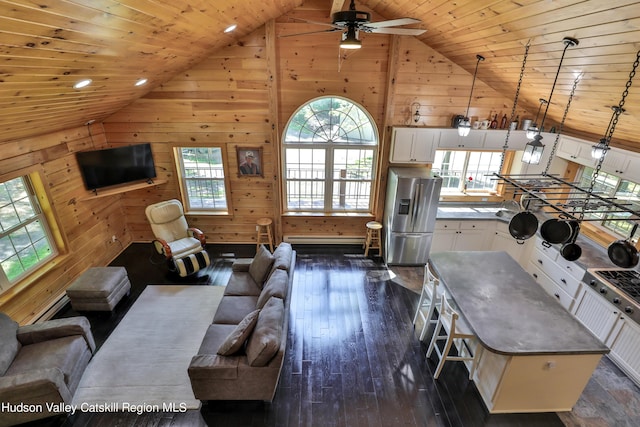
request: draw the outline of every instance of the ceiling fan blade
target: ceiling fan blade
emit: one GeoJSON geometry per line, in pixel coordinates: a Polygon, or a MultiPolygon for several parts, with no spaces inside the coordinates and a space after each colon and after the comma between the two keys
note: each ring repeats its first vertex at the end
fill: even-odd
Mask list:
{"type": "Polygon", "coordinates": [[[280,35],[277,37],[291,37],[296,36],[313,34],[324,33],[329,33],[343,30],[340,28],[332,28],[330,29],[314,31],[289,34],[280,35]]]}
{"type": "Polygon", "coordinates": [[[365,28],[361,28],[362,31],[368,33],[385,34],[404,35],[408,35],[415,36],[420,35],[426,32],[428,30],[420,29],[415,29],[393,28],[373,28],[369,29],[365,28]]]}
{"type": "Polygon", "coordinates": [[[369,27],[377,28],[403,25],[416,24],[422,21],[417,19],[411,18],[400,18],[398,19],[388,20],[384,21],[367,23],[366,25],[369,27]]]}
{"type": "Polygon", "coordinates": [[[292,17],[290,17],[290,19],[310,24],[326,26],[329,26],[338,29],[342,29],[343,27],[331,23],[315,21],[292,17]]]}

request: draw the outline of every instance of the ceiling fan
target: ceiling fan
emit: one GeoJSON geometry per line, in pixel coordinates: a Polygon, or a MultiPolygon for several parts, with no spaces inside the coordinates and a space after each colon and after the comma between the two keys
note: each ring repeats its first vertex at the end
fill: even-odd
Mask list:
{"type": "Polygon", "coordinates": [[[367,33],[406,35],[416,36],[422,34],[427,30],[421,29],[396,28],[393,26],[420,23],[420,20],[412,18],[402,18],[377,22],[370,22],[371,15],[367,12],[355,10],[355,1],[351,0],[349,10],[336,12],[332,16],[332,23],[327,23],[314,21],[302,20],[307,23],[328,26],[332,27],[330,29],[293,34],[283,35],[279,37],[288,37],[301,35],[343,31],[340,47],[344,49],[357,49],[361,48],[361,42],[358,37],[360,31],[367,33]]]}

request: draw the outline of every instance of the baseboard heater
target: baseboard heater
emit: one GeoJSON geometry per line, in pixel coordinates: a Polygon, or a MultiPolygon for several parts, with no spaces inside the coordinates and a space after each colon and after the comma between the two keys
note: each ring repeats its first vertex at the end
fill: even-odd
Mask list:
{"type": "Polygon", "coordinates": [[[63,293],[54,303],[45,308],[34,316],[35,321],[32,323],[41,323],[48,320],[52,319],[57,313],[59,311],[70,301],[66,293],[63,293]]]}
{"type": "Polygon", "coordinates": [[[363,245],[365,238],[364,236],[332,236],[328,237],[322,236],[289,236],[285,235],[283,239],[286,242],[293,244],[316,244],[320,245],[323,244],[327,245],[354,244],[363,245]]]}

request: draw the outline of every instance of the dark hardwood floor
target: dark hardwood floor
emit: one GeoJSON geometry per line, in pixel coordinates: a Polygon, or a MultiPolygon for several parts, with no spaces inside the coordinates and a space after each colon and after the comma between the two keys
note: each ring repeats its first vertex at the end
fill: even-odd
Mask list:
{"type": "MultiPolygon", "coordinates": [[[[275,399],[271,404],[260,402],[206,402],[200,410],[179,414],[165,413],[137,416],[130,414],[79,414],[32,423],[33,426],[197,426],[457,426],[565,426],[556,413],[489,415],[462,364],[448,363],[437,382],[432,377],[436,361],[424,359],[426,346],[418,341],[413,332],[412,318],[418,298],[416,292],[389,279],[388,271],[378,257],[365,258],[359,246],[296,246],[297,256],[290,316],[289,344],[275,399]]],[[[153,252],[150,244],[132,244],[111,265],[126,266],[132,285],[131,295],[120,303],[112,313],[80,313],[89,317],[98,346],[103,343],[147,284],[175,284],[224,285],[229,277],[232,262],[237,257],[252,257],[256,247],[247,245],[226,246],[212,245],[206,247],[213,260],[211,267],[191,278],[181,279],[170,273],[153,252]]],[[[78,315],[67,305],[57,316],[64,317],[78,315]]]]}

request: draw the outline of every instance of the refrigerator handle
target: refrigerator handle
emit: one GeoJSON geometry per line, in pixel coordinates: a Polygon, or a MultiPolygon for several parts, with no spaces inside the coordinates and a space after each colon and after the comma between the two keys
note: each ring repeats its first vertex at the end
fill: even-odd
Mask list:
{"type": "Polygon", "coordinates": [[[413,216],[414,221],[418,219],[420,212],[422,203],[423,193],[424,188],[422,183],[420,183],[419,185],[418,183],[415,199],[416,199],[414,205],[415,206],[413,216]]]}

